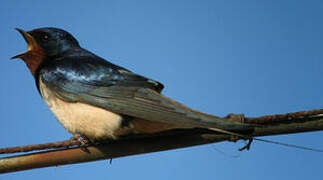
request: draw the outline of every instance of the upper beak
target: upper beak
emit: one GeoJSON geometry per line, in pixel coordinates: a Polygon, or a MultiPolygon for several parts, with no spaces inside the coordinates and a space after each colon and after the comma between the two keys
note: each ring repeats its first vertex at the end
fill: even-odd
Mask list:
{"type": "Polygon", "coordinates": [[[30,34],[26,32],[21,29],[17,28],[15,28],[23,37],[27,43],[28,45],[28,51],[12,57],[11,59],[19,58],[23,58],[28,52],[32,50],[37,46],[37,42],[35,40],[30,34]]]}

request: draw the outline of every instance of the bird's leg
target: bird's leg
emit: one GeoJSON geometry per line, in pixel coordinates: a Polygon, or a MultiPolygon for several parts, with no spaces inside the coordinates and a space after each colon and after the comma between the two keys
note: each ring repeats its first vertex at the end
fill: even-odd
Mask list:
{"type": "Polygon", "coordinates": [[[69,139],[72,141],[79,141],[81,139],[81,135],[79,134],[75,134],[74,136],[69,139]]]}
{"type": "Polygon", "coordinates": [[[71,141],[77,141],[81,144],[79,145],[81,149],[82,150],[86,152],[89,152],[88,148],[87,150],[87,146],[88,146],[93,143],[90,139],[86,137],[79,134],[75,134],[71,139],[71,141]]]}
{"type": "Polygon", "coordinates": [[[89,144],[90,144],[91,141],[86,137],[79,134],[75,134],[70,140],[72,141],[76,141],[80,142],[81,146],[83,146],[89,144]]]}

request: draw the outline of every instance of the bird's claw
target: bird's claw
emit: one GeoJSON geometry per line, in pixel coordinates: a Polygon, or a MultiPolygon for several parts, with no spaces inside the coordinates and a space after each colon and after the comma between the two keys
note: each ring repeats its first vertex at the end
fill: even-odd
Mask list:
{"type": "Polygon", "coordinates": [[[79,143],[79,145],[82,151],[89,153],[90,153],[90,152],[87,147],[91,144],[93,143],[86,137],[79,134],[77,134],[71,138],[71,141],[78,141],[79,143]]]}

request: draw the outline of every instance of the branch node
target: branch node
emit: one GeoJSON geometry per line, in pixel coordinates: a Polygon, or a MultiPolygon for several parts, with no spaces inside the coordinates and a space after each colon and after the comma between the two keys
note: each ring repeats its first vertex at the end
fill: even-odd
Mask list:
{"type": "Polygon", "coordinates": [[[229,120],[241,123],[245,123],[245,119],[244,114],[236,114],[230,113],[232,114],[228,114],[225,118],[229,120]]]}
{"type": "Polygon", "coordinates": [[[243,147],[238,150],[241,151],[245,150],[249,151],[252,143],[253,142],[253,138],[249,139],[247,144],[243,147]]]}

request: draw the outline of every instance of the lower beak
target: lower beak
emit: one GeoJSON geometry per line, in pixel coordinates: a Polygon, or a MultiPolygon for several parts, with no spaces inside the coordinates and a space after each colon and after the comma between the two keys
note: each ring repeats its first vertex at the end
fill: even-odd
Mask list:
{"type": "Polygon", "coordinates": [[[15,28],[23,37],[27,43],[28,45],[28,51],[12,57],[11,59],[21,58],[22,60],[28,53],[28,52],[32,51],[37,45],[37,43],[33,37],[28,33],[22,30],[23,29],[15,28]]]}

